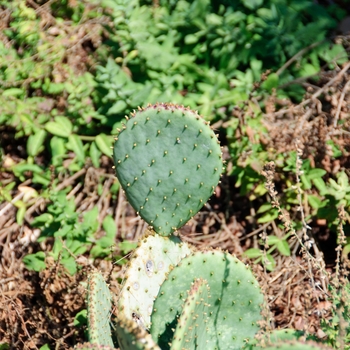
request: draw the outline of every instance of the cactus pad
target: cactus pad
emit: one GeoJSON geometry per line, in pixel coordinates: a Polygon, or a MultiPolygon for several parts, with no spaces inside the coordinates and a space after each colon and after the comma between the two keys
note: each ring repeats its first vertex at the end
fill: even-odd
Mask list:
{"type": "Polygon", "coordinates": [[[102,345],[114,347],[111,335],[110,322],[111,303],[112,298],[108,287],[104,280],[103,276],[99,272],[94,272],[89,276],[88,287],[87,310],[89,341],[94,344],[102,345]]]}
{"type": "Polygon", "coordinates": [[[166,237],[162,237],[148,229],[134,252],[127,269],[127,273],[118,302],[119,312],[123,314],[125,318],[136,321],[143,327],[147,329],[150,327],[150,316],[153,309],[154,300],[158,294],[160,286],[163,282],[170,269],[177,264],[184,257],[188,255],[192,252],[192,248],[186,243],[180,241],[180,239],[174,236],[166,237]]]}
{"type": "Polygon", "coordinates": [[[101,345],[99,345],[88,343],[82,343],[84,344],[79,344],[74,347],[74,349],[79,350],[115,350],[115,348],[113,347],[101,345]]]}
{"type": "Polygon", "coordinates": [[[205,334],[208,320],[208,312],[210,296],[210,289],[206,281],[198,278],[193,284],[188,294],[187,298],[182,309],[182,312],[178,320],[171,345],[171,350],[184,349],[206,349],[207,347],[205,334]]]}
{"type": "Polygon", "coordinates": [[[157,298],[154,304],[154,310],[152,314],[151,332],[153,339],[157,340],[159,345],[163,350],[168,349],[173,336],[173,329],[176,325],[186,294],[186,290],[189,290],[195,276],[207,280],[210,290],[211,297],[208,312],[208,320],[205,335],[206,349],[241,349],[249,339],[253,338],[259,329],[258,322],[262,319],[261,312],[261,305],[263,301],[263,296],[257,282],[252,273],[244,264],[230,254],[219,251],[209,251],[205,252],[197,252],[185,258],[171,271],[161,287],[157,298]]]}
{"type": "Polygon", "coordinates": [[[219,180],[223,165],[220,145],[218,140],[206,121],[195,112],[183,107],[167,104],[157,104],[140,110],[134,113],[116,139],[113,154],[117,176],[129,202],[142,218],[159,234],[168,235],[182,226],[200,210],[212,194],[219,180]]]}
{"type": "Polygon", "coordinates": [[[120,350],[161,350],[153,340],[150,334],[142,328],[135,322],[130,320],[119,319],[115,325],[120,350]]]}
{"type": "Polygon", "coordinates": [[[304,342],[297,341],[293,342],[282,342],[271,345],[263,348],[259,348],[259,349],[270,350],[329,350],[333,349],[325,345],[318,343],[310,341],[304,342]]]}

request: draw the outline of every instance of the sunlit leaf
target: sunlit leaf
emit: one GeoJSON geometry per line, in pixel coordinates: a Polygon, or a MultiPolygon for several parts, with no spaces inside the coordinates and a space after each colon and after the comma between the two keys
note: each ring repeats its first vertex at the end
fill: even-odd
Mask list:
{"type": "Polygon", "coordinates": [[[39,131],[29,136],[27,142],[27,152],[29,156],[35,156],[43,150],[43,144],[45,140],[47,134],[44,129],[39,129],[39,131]]]}
{"type": "Polygon", "coordinates": [[[54,121],[47,122],[45,126],[46,130],[52,134],[58,136],[65,137],[69,137],[72,131],[73,127],[72,123],[67,117],[61,116],[56,116],[54,121]]]}
{"type": "Polygon", "coordinates": [[[247,249],[244,253],[245,256],[252,259],[257,258],[262,256],[263,254],[261,250],[256,248],[249,248],[251,249],[247,249]]]}
{"type": "Polygon", "coordinates": [[[70,135],[69,135],[67,147],[68,148],[72,150],[75,154],[78,160],[82,162],[85,162],[85,153],[82,141],[81,140],[78,135],[74,134],[70,135]]]}
{"type": "Polygon", "coordinates": [[[41,251],[38,252],[34,254],[32,254],[26,255],[22,260],[25,265],[27,269],[37,271],[35,272],[39,272],[46,268],[45,259],[45,253],[41,251]]]}
{"type": "Polygon", "coordinates": [[[111,157],[112,153],[112,151],[111,147],[113,143],[113,138],[106,135],[107,134],[102,133],[98,135],[97,135],[95,139],[95,141],[100,151],[109,157],[111,157]]]}

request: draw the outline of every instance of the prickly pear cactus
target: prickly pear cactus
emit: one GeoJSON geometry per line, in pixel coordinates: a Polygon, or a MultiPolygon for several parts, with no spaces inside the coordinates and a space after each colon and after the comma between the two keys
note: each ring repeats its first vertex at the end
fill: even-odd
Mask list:
{"type": "Polygon", "coordinates": [[[108,287],[104,280],[103,276],[98,272],[94,272],[89,277],[88,284],[87,313],[89,342],[94,344],[112,347],[114,346],[111,335],[110,322],[110,318],[112,298],[108,287]]]}
{"type": "Polygon", "coordinates": [[[267,343],[274,344],[279,343],[277,342],[297,340],[304,335],[304,332],[293,329],[275,329],[269,333],[265,334],[265,338],[267,342],[267,343]]]}
{"type": "Polygon", "coordinates": [[[136,321],[140,326],[146,329],[150,328],[150,316],[152,312],[154,300],[158,294],[160,286],[163,282],[170,269],[177,264],[183,258],[191,253],[195,249],[175,236],[166,237],[160,236],[153,231],[148,229],[133,254],[128,265],[123,286],[118,299],[118,305],[119,313],[123,314],[127,319],[136,321]]]}
{"type": "Polygon", "coordinates": [[[208,313],[210,298],[210,288],[206,280],[196,279],[194,283],[193,283],[183,306],[181,314],[178,320],[172,341],[171,350],[186,349],[206,349],[207,346],[205,334],[209,316],[208,313]]]}
{"type": "Polygon", "coordinates": [[[293,329],[274,329],[267,332],[263,334],[257,339],[250,343],[246,350],[264,349],[268,345],[270,346],[274,344],[291,341],[296,341],[305,335],[304,331],[300,331],[293,329]]]}
{"type": "Polygon", "coordinates": [[[158,346],[154,341],[149,333],[138,325],[136,322],[129,320],[119,318],[115,326],[120,350],[161,350],[158,346]]]}
{"type": "Polygon", "coordinates": [[[185,258],[171,271],[162,285],[154,305],[152,316],[151,335],[163,350],[168,349],[173,337],[173,330],[176,326],[186,294],[186,290],[189,290],[194,277],[207,280],[211,296],[207,314],[208,318],[204,333],[206,349],[240,349],[246,344],[248,340],[254,338],[259,329],[258,321],[262,320],[261,311],[261,306],[263,302],[263,296],[257,282],[248,267],[228,253],[217,251],[209,251],[205,252],[197,252],[185,258]]]}
{"type": "Polygon", "coordinates": [[[313,342],[304,342],[297,341],[293,342],[282,342],[274,344],[273,345],[262,348],[260,349],[269,350],[331,350],[331,348],[321,344],[313,342]]]}
{"type": "Polygon", "coordinates": [[[195,112],[190,109],[170,104],[156,104],[139,110],[133,114],[117,137],[114,147],[114,158],[116,173],[129,202],[142,218],[158,233],[167,236],[182,226],[198,212],[210,197],[219,181],[223,166],[221,150],[218,140],[206,121],[195,112]]]}
{"type": "Polygon", "coordinates": [[[74,347],[74,349],[79,350],[115,350],[115,348],[113,347],[106,346],[102,345],[98,345],[89,343],[82,343],[84,344],[79,344],[74,347]]]}

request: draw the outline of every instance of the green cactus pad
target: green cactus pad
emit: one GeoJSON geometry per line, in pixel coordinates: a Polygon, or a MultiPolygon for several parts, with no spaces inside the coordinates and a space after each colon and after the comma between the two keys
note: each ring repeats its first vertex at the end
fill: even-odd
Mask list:
{"type": "Polygon", "coordinates": [[[98,272],[94,272],[89,276],[88,285],[87,310],[88,329],[89,341],[90,343],[113,347],[114,346],[111,335],[110,323],[111,303],[112,298],[108,287],[104,280],[103,276],[98,272]]]}
{"type": "Polygon", "coordinates": [[[269,350],[331,350],[331,348],[325,345],[314,342],[305,342],[295,341],[293,342],[283,342],[277,343],[273,345],[262,348],[258,348],[260,349],[269,350]]]}
{"type": "Polygon", "coordinates": [[[207,280],[210,287],[211,298],[208,312],[209,316],[205,334],[206,349],[239,349],[255,336],[259,328],[258,321],[262,320],[261,311],[261,306],[263,302],[263,296],[257,282],[249,268],[230,254],[219,251],[209,251],[205,252],[197,252],[183,259],[170,273],[162,285],[154,306],[151,322],[151,332],[153,339],[157,340],[159,345],[163,350],[168,349],[173,336],[173,329],[176,325],[186,293],[195,277],[207,280]]]}
{"type": "Polygon", "coordinates": [[[115,350],[115,348],[113,347],[101,345],[99,345],[88,343],[82,343],[84,344],[79,344],[74,347],[74,349],[79,350],[115,350]]]}
{"type": "Polygon", "coordinates": [[[120,350],[161,350],[158,346],[153,340],[150,334],[142,328],[135,322],[130,320],[123,319],[119,319],[115,325],[115,329],[117,337],[120,350]]]}
{"type": "Polygon", "coordinates": [[[128,200],[141,217],[161,235],[168,235],[182,226],[198,212],[210,197],[219,181],[223,166],[221,150],[218,140],[206,121],[195,112],[183,107],[167,104],[157,104],[135,112],[132,118],[128,120],[116,139],[113,156],[115,164],[116,174],[126,194],[128,200]]]}
{"type": "Polygon", "coordinates": [[[289,341],[296,340],[304,335],[304,332],[293,329],[275,329],[269,333],[266,334],[266,339],[270,344],[274,344],[278,342],[285,341],[289,341]]]}
{"type": "Polygon", "coordinates": [[[136,320],[146,329],[150,328],[150,316],[153,309],[154,300],[158,294],[160,286],[163,282],[171,268],[177,264],[181,259],[190,254],[194,250],[187,243],[181,242],[179,238],[173,236],[167,237],[162,237],[148,229],[133,254],[127,267],[127,274],[118,301],[119,312],[124,315],[126,319],[136,320]]]}
{"type": "Polygon", "coordinates": [[[193,284],[189,292],[186,300],[182,309],[182,312],[178,320],[171,346],[171,350],[186,349],[206,349],[207,347],[205,334],[208,320],[208,311],[210,295],[210,289],[206,281],[198,278],[193,284]]]}
{"type": "Polygon", "coordinates": [[[252,350],[255,349],[262,349],[269,345],[275,344],[286,341],[296,341],[300,338],[306,334],[302,331],[300,331],[293,329],[275,329],[265,333],[260,337],[249,343],[249,347],[248,348],[252,350]]]}

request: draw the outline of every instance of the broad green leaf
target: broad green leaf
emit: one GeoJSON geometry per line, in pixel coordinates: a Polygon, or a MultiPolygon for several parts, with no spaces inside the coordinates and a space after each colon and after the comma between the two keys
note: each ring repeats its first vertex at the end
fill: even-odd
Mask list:
{"type": "Polygon", "coordinates": [[[44,344],[46,345],[41,346],[39,350],[50,350],[50,348],[48,344],[44,344]]]}
{"type": "Polygon", "coordinates": [[[110,189],[110,193],[115,195],[116,194],[117,194],[120,188],[120,184],[118,180],[116,179],[110,189]]]}
{"type": "MultiPolygon", "coordinates": [[[[12,182],[8,184],[5,186],[5,188],[7,191],[11,191],[16,185],[16,182],[12,182]]],[[[1,182],[0,184],[1,186],[1,182]]]]}
{"type": "Polygon", "coordinates": [[[323,177],[327,172],[326,170],[318,168],[313,168],[315,169],[310,169],[305,175],[310,179],[314,179],[323,177]]]}
{"type": "Polygon", "coordinates": [[[323,195],[327,193],[327,188],[326,184],[322,178],[316,178],[312,180],[312,181],[317,189],[319,190],[321,195],[323,195]]]}
{"type": "Polygon", "coordinates": [[[25,201],[19,200],[18,200],[14,202],[13,205],[18,208],[22,208],[26,206],[27,205],[23,202],[25,201]]]}
{"type": "Polygon", "coordinates": [[[83,218],[83,228],[86,229],[92,229],[92,230],[94,233],[98,226],[98,220],[97,220],[99,212],[97,206],[95,206],[89,211],[84,213],[83,218]]]}
{"type": "Polygon", "coordinates": [[[85,153],[82,141],[81,140],[78,135],[74,134],[70,135],[69,134],[67,147],[68,148],[74,152],[78,160],[82,162],[85,162],[85,153]]]}
{"type": "Polygon", "coordinates": [[[30,171],[34,173],[42,173],[43,171],[44,170],[37,165],[35,164],[18,164],[12,168],[14,172],[22,173],[28,171],[30,171]]]}
{"type": "Polygon", "coordinates": [[[344,259],[348,259],[348,254],[350,254],[350,244],[346,244],[343,248],[342,253],[342,255],[344,259]]]}
{"type": "Polygon", "coordinates": [[[29,136],[27,142],[27,152],[29,156],[33,156],[34,157],[44,149],[43,144],[45,140],[46,136],[46,131],[42,129],[41,129],[35,133],[29,136]]]}
{"type": "Polygon", "coordinates": [[[320,209],[318,208],[322,207],[322,202],[320,198],[314,195],[308,195],[307,198],[309,203],[311,207],[315,209],[320,209]]]}
{"type": "Polygon", "coordinates": [[[66,152],[66,139],[57,136],[53,136],[50,141],[50,145],[53,159],[54,158],[59,157],[62,157],[66,152]]]}
{"type": "Polygon", "coordinates": [[[111,147],[113,143],[113,138],[106,135],[107,134],[102,133],[98,135],[97,135],[95,139],[95,141],[100,151],[109,157],[111,157],[112,153],[112,151],[111,147]]]}
{"type": "Polygon", "coordinates": [[[63,83],[56,83],[50,82],[49,87],[48,85],[47,93],[51,95],[55,95],[59,94],[64,90],[65,86],[65,84],[63,83]]]}
{"type": "Polygon", "coordinates": [[[46,268],[45,259],[45,253],[41,251],[34,254],[30,254],[25,256],[22,260],[28,270],[32,270],[38,272],[39,272],[46,268]]]}
{"type": "Polygon", "coordinates": [[[197,43],[200,37],[198,35],[194,34],[190,34],[186,35],[184,39],[185,43],[185,44],[190,45],[197,43]]]}
{"type": "Polygon", "coordinates": [[[285,256],[290,256],[290,248],[288,242],[284,239],[280,240],[279,241],[276,245],[277,248],[280,253],[281,254],[285,256]]]}
{"type": "Polygon", "coordinates": [[[137,246],[137,242],[127,241],[129,240],[125,240],[121,242],[118,245],[120,249],[123,254],[127,254],[131,251],[135,249],[137,246]]]}
{"type": "Polygon", "coordinates": [[[243,5],[247,8],[251,10],[253,10],[259,7],[263,4],[263,0],[242,0],[243,5]]]}
{"type": "Polygon", "coordinates": [[[99,168],[100,164],[100,159],[101,153],[97,146],[95,142],[92,142],[90,146],[90,156],[92,163],[95,168],[99,168]]]}
{"type": "Polygon", "coordinates": [[[78,327],[83,326],[85,326],[87,323],[87,309],[82,309],[84,310],[79,311],[75,316],[73,323],[73,325],[78,327]]]}
{"type": "Polygon", "coordinates": [[[62,251],[63,247],[63,243],[61,239],[59,238],[57,239],[55,239],[54,244],[52,249],[52,253],[55,260],[56,262],[59,256],[62,251]]]}
{"type": "Polygon", "coordinates": [[[301,175],[300,178],[302,183],[304,187],[304,189],[311,189],[312,185],[310,179],[305,175],[301,175]]]}
{"type": "Polygon", "coordinates": [[[267,259],[267,261],[263,261],[263,264],[268,271],[272,271],[274,270],[276,266],[276,262],[272,255],[268,254],[267,253],[266,257],[263,257],[263,260],[267,259]]]}
{"type": "Polygon", "coordinates": [[[271,203],[265,203],[263,204],[259,207],[259,208],[257,212],[258,214],[266,212],[272,208],[272,207],[271,203]]]}
{"type": "Polygon", "coordinates": [[[349,181],[348,177],[344,171],[341,171],[341,172],[337,174],[338,179],[338,183],[344,190],[348,191],[350,190],[349,185],[349,181]]]}
{"type": "Polygon", "coordinates": [[[50,180],[49,172],[48,171],[44,174],[34,173],[33,175],[32,182],[38,184],[40,184],[46,187],[48,187],[51,181],[50,180]]]}
{"type": "Polygon", "coordinates": [[[335,158],[341,157],[343,154],[343,153],[339,147],[339,146],[335,144],[333,140],[330,140],[326,142],[328,146],[329,145],[330,145],[332,149],[332,156],[335,158]]]}
{"type": "Polygon", "coordinates": [[[261,84],[262,88],[268,90],[266,91],[270,91],[273,89],[278,87],[279,83],[279,76],[275,73],[271,73],[263,83],[261,84]]]}
{"type": "Polygon", "coordinates": [[[76,256],[78,256],[83,254],[86,252],[87,248],[86,244],[81,244],[81,241],[79,240],[74,239],[70,239],[66,241],[66,247],[69,249],[69,253],[70,252],[76,256]]]}
{"type": "Polygon", "coordinates": [[[107,215],[104,219],[102,225],[106,233],[106,236],[113,237],[115,236],[117,232],[117,228],[114,220],[112,216],[111,215],[107,215]]]}
{"type": "Polygon", "coordinates": [[[269,246],[271,246],[277,244],[281,241],[281,239],[274,235],[269,235],[267,238],[267,242],[269,246]]]}
{"type": "Polygon", "coordinates": [[[66,138],[70,136],[73,128],[72,122],[66,117],[62,116],[56,116],[54,121],[47,122],[45,126],[46,130],[52,134],[58,136],[62,137],[66,137],[66,138]]]}
{"type": "Polygon", "coordinates": [[[108,256],[111,255],[111,245],[107,245],[105,249],[103,246],[105,246],[104,241],[100,246],[100,240],[96,242],[96,243],[92,248],[89,255],[94,259],[97,258],[103,258],[108,256]]]}
{"type": "MultiPolygon", "coordinates": [[[[326,62],[331,63],[336,63],[340,65],[343,64],[348,61],[348,56],[346,51],[343,46],[344,45],[338,44],[334,44],[331,48],[327,47],[320,55],[326,62]]],[[[330,66],[333,67],[333,65],[330,66]]]]}
{"type": "Polygon", "coordinates": [[[77,271],[77,266],[74,257],[70,256],[61,260],[62,265],[66,268],[69,273],[69,274],[73,276],[77,271]]]}
{"type": "Polygon", "coordinates": [[[257,258],[262,256],[263,254],[261,250],[256,248],[251,248],[247,250],[244,253],[245,256],[252,259],[257,258]]]}
{"type": "Polygon", "coordinates": [[[108,110],[107,115],[109,116],[115,114],[119,114],[123,112],[127,108],[127,104],[123,101],[121,100],[119,100],[108,110]]]}
{"type": "Polygon", "coordinates": [[[16,220],[18,225],[22,225],[23,224],[26,211],[26,207],[25,206],[21,206],[17,211],[16,216],[16,220]]]}
{"type": "Polygon", "coordinates": [[[332,188],[337,191],[341,191],[342,190],[341,186],[333,179],[331,177],[328,181],[332,188]]]}
{"type": "Polygon", "coordinates": [[[48,213],[44,213],[34,218],[31,224],[32,226],[36,227],[40,227],[46,224],[46,223],[48,224],[53,221],[54,217],[50,214],[48,213]]]}
{"type": "Polygon", "coordinates": [[[96,245],[98,245],[103,249],[110,248],[110,253],[114,245],[114,238],[110,236],[105,236],[96,241],[96,245]]]}
{"type": "Polygon", "coordinates": [[[304,77],[309,77],[314,75],[318,73],[319,71],[319,67],[317,66],[315,66],[309,63],[305,63],[301,68],[299,71],[299,74],[304,77]]]}
{"type": "Polygon", "coordinates": [[[2,94],[3,97],[16,96],[24,95],[25,94],[25,90],[20,88],[10,88],[3,91],[2,94]]]}
{"type": "Polygon", "coordinates": [[[270,222],[274,220],[278,217],[278,213],[277,209],[274,208],[267,212],[256,221],[259,223],[265,223],[270,222]]]}

